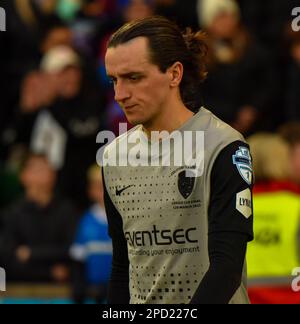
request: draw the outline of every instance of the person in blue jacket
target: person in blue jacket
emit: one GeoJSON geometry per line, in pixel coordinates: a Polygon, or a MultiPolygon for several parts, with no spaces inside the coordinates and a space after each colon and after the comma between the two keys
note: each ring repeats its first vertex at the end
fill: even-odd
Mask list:
{"type": "Polygon", "coordinates": [[[106,215],[104,207],[103,196],[103,187],[101,171],[99,167],[95,164],[88,172],[88,179],[89,185],[88,189],[90,198],[95,204],[84,214],[78,226],[76,237],[71,247],[70,253],[73,260],[73,300],[77,303],[83,303],[86,297],[94,297],[99,304],[105,302],[108,283],[110,277],[112,257],[112,245],[111,240],[108,234],[108,227],[106,215]]]}

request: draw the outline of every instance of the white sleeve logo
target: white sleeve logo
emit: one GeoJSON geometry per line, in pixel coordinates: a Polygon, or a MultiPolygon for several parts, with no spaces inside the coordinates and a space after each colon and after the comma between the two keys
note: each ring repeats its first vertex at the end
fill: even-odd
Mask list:
{"type": "Polygon", "coordinates": [[[253,169],[252,168],[252,160],[249,149],[246,147],[240,147],[238,151],[237,150],[234,156],[233,154],[233,164],[237,166],[238,171],[247,184],[250,185],[252,184],[253,169]]]}
{"type": "Polygon", "coordinates": [[[245,190],[237,194],[236,199],[236,208],[244,217],[248,219],[252,214],[252,201],[250,188],[245,190]]]}

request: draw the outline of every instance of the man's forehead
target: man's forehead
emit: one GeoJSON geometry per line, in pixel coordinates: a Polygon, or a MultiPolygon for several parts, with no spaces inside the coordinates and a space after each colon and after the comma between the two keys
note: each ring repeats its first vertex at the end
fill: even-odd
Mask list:
{"type": "Polygon", "coordinates": [[[133,49],[143,53],[147,53],[149,47],[148,45],[149,43],[147,38],[145,37],[136,37],[124,43],[117,45],[113,47],[108,48],[108,50],[115,50],[130,51],[133,49]]]}
{"type": "Polygon", "coordinates": [[[115,47],[108,48],[105,59],[106,67],[111,69],[118,68],[130,69],[133,67],[138,68],[136,67],[141,67],[150,62],[149,58],[148,43],[146,38],[142,37],[138,37],[123,44],[118,45],[115,47]]]}

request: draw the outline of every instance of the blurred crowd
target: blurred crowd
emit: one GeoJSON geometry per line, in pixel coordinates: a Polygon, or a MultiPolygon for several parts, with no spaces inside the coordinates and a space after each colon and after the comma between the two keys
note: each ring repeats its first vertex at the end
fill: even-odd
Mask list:
{"type": "MultiPolygon", "coordinates": [[[[300,67],[300,32],[292,31],[292,9],[300,5],[298,0],[61,0],[0,0],[0,6],[6,10],[7,31],[0,33],[0,211],[0,266],[7,268],[8,281],[51,282],[72,282],[74,301],[84,301],[86,287],[95,286],[97,301],[103,301],[110,269],[111,245],[107,232],[101,185],[100,170],[94,166],[97,151],[96,136],[102,130],[111,130],[118,136],[119,122],[126,122],[121,109],[114,100],[113,88],[105,73],[104,58],[107,41],[114,31],[125,22],[155,14],[162,15],[177,22],[181,28],[203,29],[207,33],[209,45],[208,77],[199,90],[199,107],[204,106],[249,138],[255,150],[254,162],[257,181],[254,198],[266,194],[282,192],[295,195],[295,226],[292,230],[293,240],[280,242],[287,247],[293,245],[296,250],[289,265],[300,265],[300,245],[296,238],[299,232],[300,198],[300,67]],[[276,167],[276,159],[286,162],[276,167]]],[[[284,198],[281,204],[287,204],[275,218],[289,217],[290,202],[284,198]]],[[[265,277],[268,270],[249,267],[254,278],[265,277]]],[[[262,238],[256,251],[266,255],[270,252],[262,238]]],[[[261,222],[257,231],[263,231],[275,221],[270,215],[269,222],[261,222]]],[[[288,272],[284,267],[275,274],[285,278],[288,272]]],[[[257,209],[259,215],[264,213],[258,198],[257,209]]],[[[253,261],[260,257],[250,252],[253,261]]],[[[273,205],[269,202],[269,215],[273,205]]]]}

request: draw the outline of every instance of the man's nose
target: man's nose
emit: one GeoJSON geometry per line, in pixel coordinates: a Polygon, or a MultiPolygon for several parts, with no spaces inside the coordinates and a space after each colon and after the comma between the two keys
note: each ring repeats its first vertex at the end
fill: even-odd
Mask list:
{"type": "Polygon", "coordinates": [[[119,102],[121,102],[129,98],[130,97],[130,93],[128,88],[121,82],[118,82],[115,86],[114,91],[115,89],[115,100],[119,102]]]}

